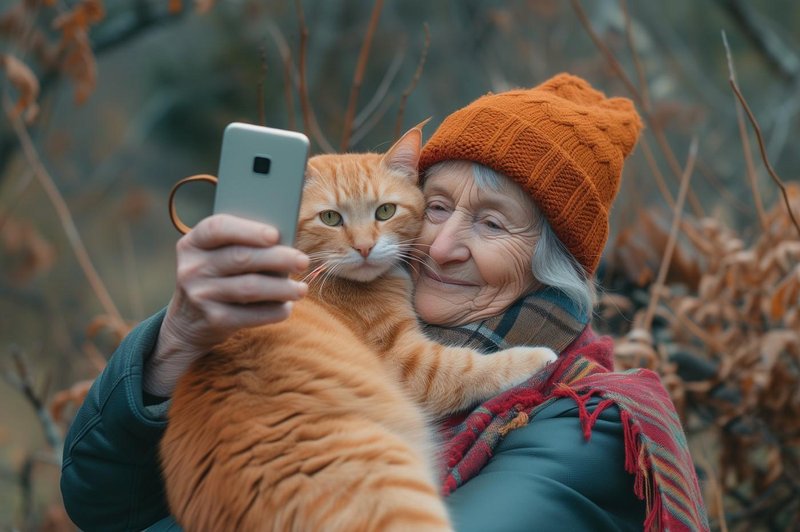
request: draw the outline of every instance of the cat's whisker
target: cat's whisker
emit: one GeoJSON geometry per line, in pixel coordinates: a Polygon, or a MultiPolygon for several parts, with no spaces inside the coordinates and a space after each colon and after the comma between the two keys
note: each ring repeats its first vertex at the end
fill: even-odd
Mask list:
{"type": "Polygon", "coordinates": [[[342,269],[343,265],[340,263],[336,263],[331,265],[331,267],[327,269],[323,272],[322,277],[318,291],[321,297],[323,296],[324,292],[324,287],[327,280],[335,275],[338,271],[342,269]]]}
{"type": "Polygon", "coordinates": [[[305,282],[307,279],[309,283],[314,282],[321,273],[328,267],[328,263],[324,263],[315,268],[304,277],[301,281],[305,282]]]}
{"type": "Polygon", "coordinates": [[[399,261],[404,264],[405,264],[413,271],[415,275],[419,275],[416,264],[414,264],[405,258],[400,256],[399,261]]]}
{"type": "Polygon", "coordinates": [[[423,237],[420,236],[416,236],[418,237],[407,238],[409,239],[400,240],[396,243],[400,244],[406,244],[406,243],[418,241],[418,240],[423,237]]]}

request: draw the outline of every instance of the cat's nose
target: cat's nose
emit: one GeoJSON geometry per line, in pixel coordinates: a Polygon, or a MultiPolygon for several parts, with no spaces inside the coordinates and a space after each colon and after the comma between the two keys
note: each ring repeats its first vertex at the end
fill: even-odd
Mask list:
{"type": "Polygon", "coordinates": [[[360,253],[362,257],[367,258],[369,255],[373,246],[369,245],[358,245],[353,247],[360,253]]]}

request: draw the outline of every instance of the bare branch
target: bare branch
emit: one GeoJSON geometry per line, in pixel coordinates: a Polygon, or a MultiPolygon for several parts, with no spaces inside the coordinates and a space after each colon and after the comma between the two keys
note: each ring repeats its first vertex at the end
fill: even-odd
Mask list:
{"type": "Polygon", "coordinates": [[[674,208],[674,199],[656,162],[652,151],[645,137],[643,136],[640,142],[644,155],[656,181],[657,187],[670,208],[674,208]]]}
{"type": "Polygon", "coordinates": [[[689,150],[687,161],[682,178],[677,200],[673,212],[673,220],[669,236],[656,279],[651,291],[651,297],[641,326],[649,331],[651,327],[653,317],[665,282],[677,239],[683,208],[689,188],[689,184],[697,155],[698,147],[697,137],[693,137],[689,150]]]}
{"type": "Polygon", "coordinates": [[[265,97],[264,90],[268,67],[266,53],[266,47],[262,44],[260,49],[261,53],[261,66],[259,78],[257,85],[257,97],[258,119],[260,125],[266,126],[265,97]]]}
{"type": "Polygon", "coordinates": [[[63,436],[60,429],[51,416],[45,403],[44,396],[36,392],[31,372],[25,357],[19,348],[12,347],[10,354],[14,368],[14,375],[8,372],[4,375],[7,381],[19,391],[33,407],[42,426],[46,441],[51,448],[55,459],[60,463],[63,446],[63,436]]]}
{"type": "Polygon", "coordinates": [[[20,118],[12,115],[8,95],[4,93],[3,102],[6,113],[16,133],[28,162],[55,209],[73,251],[88,281],[103,307],[105,312],[121,323],[124,321],[102,280],[96,271],[78,231],[67,205],[50,175],[45,168],[34,146],[26,127],[20,118]]]}
{"type": "Polygon", "coordinates": [[[423,26],[425,34],[425,39],[421,56],[413,77],[409,85],[403,93],[400,101],[397,119],[395,126],[395,139],[400,136],[405,109],[405,106],[408,98],[416,86],[422,74],[426,60],[428,51],[430,44],[430,32],[428,24],[426,22],[423,26]]]}
{"type": "Polygon", "coordinates": [[[759,53],[765,58],[767,63],[786,80],[792,81],[800,78],[800,57],[793,51],[793,47],[781,41],[774,28],[770,28],[763,17],[747,2],[739,0],[719,0],[718,2],[722,7],[736,22],[742,30],[745,36],[750,39],[759,53]]]}
{"type": "Polygon", "coordinates": [[[625,24],[625,34],[634,64],[635,69],[637,73],[642,100],[644,107],[649,112],[652,108],[649,92],[649,88],[641,61],[634,42],[631,24],[631,19],[626,0],[620,0],[620,8],[624,16],[625,24]]]}
{"type": "MultiPolygon", "coordinates": [[[[753,196],[758,217],[762,230],[767,231],[767,217],[764,209],[760,191],[757,184],[757,175],[752,157],[749,139],[746,128],[743,111],[740,105],[736,105],[737,121],[740,138],[742,143],[747,175],[753,192],[753,196]]],[[[725,31],[723,29],[722,34],[722,38],[726,53],[729,72],[729,79],[736,80],[735,70],[725,31]]]]}
{"type": "MultiPolygon", "coordinates": [[[[762,160],[770,175],[780,189],[783,196],[786,208],[791,219],[799,235],[800,235],[800,224],[795,216],[790,203],[785,185],[773,168],[768,159],[760,127],[758,123],[737,84],[733,73],[732,64],[733,64],[729,54],[729,59],[731,67],[729,81],[732,89],[746,113],[754,129],[758,142],[762,160]]],[[[728,52],[730,52],[723,34],[724,43],[728,52]]]]}
{"type": "MultiPolygon", "coordinates": [[[[614,55],[594,30],[585,11],[578,0],[571,0],[571,4],[581,23],[595,45],[599,49],[615,72],[625,85],[634,101],[643,109],[643,115],[655,138],[666,158],[668,164],[675,178],[679,180],[682,173],[681,166],[674,154],[658,121],[653,119],[652,112],[646,105],[645,100],[614,55]]],[[[690,189],[689,194],[689,202],[697,216],[703,216],[703,210],[699,201],[690,189]]]]}
{"type": "Polygon", "coordinates": [[[306,25],[301,0],[295,0],[296,8],[299,26],[300,35],[299,68],[299,89],[304,126],[305,132],[313,136],[323,151],[329,153],[336,152],[333,147],[323,134],[319,126],[311,105],[308,93],[308,88],[306,76],[306,61],[307,51],[308,29],[306,25]]]}
{"type": "MultiPolygon", "coordinates": [[[[370,100],[355,117],[353,125],[354,131],[359,129],[371,116],[373,112],[381,106],[382,102],[386,99],[388,92],[402,65],[405,54],[405,46],[401,49],[398,49],[381,82],[370,100]]],[[[351,139],[351,145],[355,145],[357,142],[351,139]]],[[[355,137],[356,133],[352,135],[355,137]]]]}
{"type": "Polygon", "coordinates": [[[354,121],[358,96],[363,81],[364,73],[369,55],[374,34],[377,27],[381,11],[382,11],[383,0],[376,0],[372,12],[370,22],[361,47],[353,80],[344,121],[343,133],[340,148],[343,153],[350,148],[350,139],[354,121]]]}

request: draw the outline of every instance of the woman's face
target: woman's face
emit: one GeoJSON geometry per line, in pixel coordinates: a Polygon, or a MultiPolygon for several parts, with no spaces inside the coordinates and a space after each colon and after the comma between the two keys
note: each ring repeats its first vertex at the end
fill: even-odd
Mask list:
{"type": "Polygon", "coordinates": [[[516,300],[538,286],[531,271],[531,259],[538,236],[536,229],[536,212],[531,201],[520,187],[505,178],[499,190],[476,186],[471,163],[460,162],[445,167],[428,176],[423,187],[426,203],[425,217],[419,245],[420,257],[425,263],[415,274],[414,306],[419,317],[428,323],[449,326],[462,325],[502,313],[516,300]]]}

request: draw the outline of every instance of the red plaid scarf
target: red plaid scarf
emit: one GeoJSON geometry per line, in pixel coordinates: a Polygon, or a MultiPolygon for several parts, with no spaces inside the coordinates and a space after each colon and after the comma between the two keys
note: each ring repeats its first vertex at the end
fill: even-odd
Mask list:
{"type": "MultiPolygon", "coordinates": [[[[449,420],[443,432],[446,442],[442,492],[446,496],[476,475],[491,458],[493,450],[508,432],[528,424],[542,408],[560,397],[571,397],[579,405],[580,421],[585,438],[590,440],[592,427],[600,413],[610,405],[616,405],[620,410],[623,427],[627,471],[635,476],[634,493],[646,502],[647,511],[644,530],[708,530],[707,517],[695,471],[681,424],[673,405],[657,374],[647,370],[634,370],[622,373],[612,372],[613,343],[609,337],[598,337],[586,325],[574,341],[560,351],[559,359],[524,383],[489,400],[465,416],[449,420]],[[602,400],[590,415],[585,401],[595,396],[602,400]]],[[[583,320],[562,298],[550,291],[530,295],[509,310],[514,312],[512,329],[531,329],[530,317],[546,321],[556,316],[574,326],[583,320]],[[519,307],[528,308],[550,307],[551,312],[519,313],[519,307]]],[[[492,350],[490,338],[498,339],[497,327],[501,320],[462,328],[448,329],[428,327],[428,333],[436,339],[445,338],[452,339],[459,329],[474,342],[479,337],[484,348],[492,350]]],[[[496,341],[493,349],[506,348],[505,341],[496,341]]],[[[549,327],[537,323],[536,330],[546,331],[549,327]]],[[[562,331],[569,329],[558,324],[562,331]]]]}

